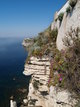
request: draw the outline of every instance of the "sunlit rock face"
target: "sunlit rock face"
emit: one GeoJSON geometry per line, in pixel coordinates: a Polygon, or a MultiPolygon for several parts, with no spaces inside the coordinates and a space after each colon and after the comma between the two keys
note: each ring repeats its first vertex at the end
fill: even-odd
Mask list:
{"type": "MultiPolygon", "coordinates": [[[[30,57],[30,60],[26,63],[24,67],[24,71],[23,74],[27,75],[25,76],[31,75],[31,80],[29,86],[28,101],[28,106],[32,106],[36,105],[34,106],[51,107],[75,107],[75,104],[78,102],[73,98],[72,97],[72,96],[70,92],[66,89],[62,89],[56,86],[52,86],[48,87],[48,81],[50,78],[50,59],[46,57],[47,58],[41,57],[43,58],[35,57],[30,57]]],[[[54,20],[51,25],[51,30],[56,29],[57,27],[58,31],[57,39],[56,43],[57,47],[59,50],[64,49],[67,47],[64,44],[63,40],[66,36],[66,34],[70,31],[71,27],[73,29],[77,29],[75,28],[80,27],[80,0],[78,0],[78,2],[72,12],[68,14],[66,13],[66,9],[68,5],[69,2],[66,3],[60,11],[55,13],[54,20]],[[65,12],[64,13],[63,19],[61,25],[59,19],[57,20],[55,20],[59,17],[58,16],[61,12],[65,12]]]]}
{"type": "Polygon", "coordinates": [[[58,12],[56,12],[54,16],[54,20],[51,24],[51,30],[56,29],[56,27],[59,31],[60,22],[61,21],[57,20],[58,16],[58,12]]]}
{"type": "Polygon", "coordinates": [[[58,30],[57,40],[56,43],[57,47],[59,50],[64,49],[66,48],[64,43],[64,39],[66,36],[67,35],[68,37],[67,33],[70,32],[71,29],[76,29],[78,26],[80,29],[80,0],[78,0],[77,4],[76,5],[72,11],[72,12],[67,15],[66,10],[66,9],[69,5],[69,0],[61,9],[61,10],[54,15],[54,20],[51,25],[51,30],[55,29],[56,27],[58,30]],[[63,21],[62,19],[61,26],[59,20],[55,21],[59,14],[61,13],[64,12],[63,21]]]}
{"type": "Polygon", "coordinates": [[[29,61],[25,64],[25,68],[23,73],[27,76],[30,75],[32,75],[31,81],[29,85],[28,101],[28,106],[33,106],[33,104],[34,106],[33,101],[35,101],[35,105],[38,106],[48,107],[47,103],[46,105],[46,100],[41,93],[42,91],[43,95],[45,91],[48,96],[49,91],[48,86],[47,86],[49,78],[50,72],[50,62],[49,58],[43,58],[45,57],[41,58],[35,57],[31,57],[29,61]],[[36,85],[34,85],[38,83],[38,87],[36,85]],[[37,87],[37,89],[35,88],[37,87]]]}
{"type": "MultiPolygon", "coordinates": [[[[25,76],[32,75],[32,78],[39,81],[41,83],[43,83],[44,80],[44,84],[47,84],[49,78],[50,72],[50,62],[49,58],[43,58],[31,57],[29,61],[27,61],[29,62],[25,64],[24,70],[23,74],[27,75],[25,76]]],[[[31,87],[31,84],[30,85],[31,87]]]]}
{"type": "Polygon", "coordinates": [[[17,107],[16,101],[10,100],[10,107],[17,107]]]}
{"type": "Polygon", "coordinates": [[[78,26],[80,29],[80,0],[79,0],[76,5],[72,12],[72,13],[67,15],[67,13],[64,14],[63,20],[59,30],[56,44],[57,44],[57,48],[60,50],[66,48],[64,44],[63,40],[67,35],[68,37],[67,33],[70,32],[71,29],[77,29],[78,26]]]}
{"type": "Polygon", "coordinates": [[[57,48],[60,50],[65,48],[65,46],[63,40],[66,35],[66,25],[69,19],[69,15],[68,17],[66,13],[64,13],[64,15],[62,23],[58,31],[57,39],[56,44],[57,44],[57,48]]]}
{"type": "Polygon", "coordinates": [[[72,107],[76,102],[76,100],[72,98],[71,99],[71,94],[66,90],[62,90],[56,87],[57,86],[52,86],[48,87],[48,83],[50,72],[50,62],[49,58],[43,58],[45,57],[41,58],[35,57],[30,57],[30,59],[25,65],[24,74],[27,75],[32,75],[31,80],[29,84],[29,90],[28,97],[27,102],[28,100],[28,106],[32,106],[36,105],[34,106],[50,107],[72,107]]]}

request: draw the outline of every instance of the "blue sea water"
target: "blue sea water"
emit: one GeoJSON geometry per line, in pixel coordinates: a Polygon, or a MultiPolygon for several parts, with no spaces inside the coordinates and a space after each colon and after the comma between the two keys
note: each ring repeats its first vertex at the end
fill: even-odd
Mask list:
{"type": "Polygon", "coordinates": [[[23,88],[28,89],[28,85],[29,83],[30,77],[27,77],[22,74],[22,73],[24,69],[24,64],[27,57],[27,52],[23,47],[21,44],[23,39],[24,38],[0,38],[0,107],[9,107],[9,99],[11,95],[14,95],[15,99],[18,102],[22,100],[21,98],[25,96],[27,92],[23,93],[18,91],[25,89],[23,88]]]}

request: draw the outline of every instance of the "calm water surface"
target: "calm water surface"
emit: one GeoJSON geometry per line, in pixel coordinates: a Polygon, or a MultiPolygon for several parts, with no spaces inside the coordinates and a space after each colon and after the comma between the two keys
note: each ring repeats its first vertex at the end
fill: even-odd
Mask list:
{"type": "Polygon", "coordinates": [[[27,92],[23,93],[22,91],[23,89],[27,89],[28,87],[28,85],[30,77],[27,77],[22,74],[24,67],[25,60],[27,56],[27,52],[25,50],[22,46],[21,44],[23,39],[21,38],[0,38],[0,107],[9,107],[9,97],[12,95],[14,95],[15,98],[18,102],[22,100],[21,98],[23,98],[25,96],[27,92]]]}

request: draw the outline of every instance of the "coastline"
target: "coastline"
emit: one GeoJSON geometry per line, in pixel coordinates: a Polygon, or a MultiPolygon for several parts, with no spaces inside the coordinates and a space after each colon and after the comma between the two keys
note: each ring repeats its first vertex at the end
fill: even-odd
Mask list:
{"type": "MultiPolygon", "coordinates": [[[[26,77],[27,76],[31,75],[31,79],[29,85],[29,90],[28,95],[26,99],[23,99],[23,104],[21,107],[26,107],[23,105],[29,106],[51,107],[76,107],[74,106],[78,103],[79,97],[78,95],[79,85],[78,88],[76,86],[76,82],[77,83],[79,79],[74,81],[74,78],[76,74],[77,76],[76,70],[75,70],[70,66],[66,66],[69,64],[68,56],[66,59],[67,52],[70,51],[68,48],[70,49],[70,47],[73,44],[69,44],[70,46],[68,46],[64,43],[64,38],[65,40],[65,42],[69,39],[70,40],[66,42],[69,43],[72,41],[74,42],[73,38],[68,38],[66,34],[67,33],[71,33],[67,35],[69,36],[74,37],[80,36],[78,34],[79,33],[77,28],[80,26],[77,22],[79,22],[79,16],[80,16],[79,11],[80,11],[78,7],[79,7],[80,1],[78,0],[78,4],[77,1],[73,8],[73,10],[71,9],[69,14],[66,10],[66,6],[70,6],[69,5],[64,5],[61,11],[55,13],[54,20],[48,28],[42,32],[38,34],[38,37],[31,39],[24,39],[22,44],[28,50],[29,54],[28,58],[24,66],[24,70],[23,73],[26,77]],[[74,76],[71,71],[72,69],[74,72],[74,76]],[[75,81],[75,87],[72,86],[75,81]],[[75,15],[78,16],[78,17],[75,17],[75,15]],[[77,88],[77,91],[74,89],[77,88]],[[60,13],[64,11],[64,13],[60,13]],[[70,29],[72,30],[69,32],[70,29]],[[70,69],[69,69],[70,67],[72,68],[70,69]],[[73,23],[76,22],[75,24],[73,23]],[[73,29],[71,29],[72,28],[73,26],[73,29]],[[65,63],[67,62],[68,64],[65,63]],[[77,95],[77,100],[76,98],[77,95]],[[71,17],[70,15],[71,13],[71,17]],[[72,93],[71,91],[72,89],[72,93]],[[76,34],[77,33],[77,36],[76,34]],[[70,79],[71,78],[73,79],[70,79]]],[[[75,48],[73,45],[74,51],[74,55],[75,53],[75,48]]],[[[69,57],[70,60],[72,58],[70,57],[69,57]]],[[[72,63],[72,62],[70,63],[71,65],[72,63]]],[[[79,39],[78,37],[77,40],[79,39]]],[[[71,52],[73,52],[72,50],[71,52]]],[[[77,57],[79,57],[78,55],[77,57]]],[[[76,58],[75,59],[76,61],[76,58]]],[[[74,64],[73,65],[74,67],[74,64]]],[[[79,73],[79,70],[78,71],[79,73]]]]}
{"type": "Polygon", "coordinates": [[[21,44],[23,38],[18,38],[17,40],[14,36],[14,38],[6,38],[0,39],[0,47],[1,45],[0,52],[0,90],[1,88],[0,95],[0,107],[9,107],[10,105],[9,100],[10,102],[10,96],[12,96],[12,94],[17,102],[17,103],[22,100],[19,100],[24,98],[24,89],[26,89],[25,94],[25,95],[27,94],[27,90],[29,78],[28,77],[26,81],[26,76],[23,75],[22,72],[24,69],[24,62],[27,56],[27,52],[26,52],[21,44]]]}

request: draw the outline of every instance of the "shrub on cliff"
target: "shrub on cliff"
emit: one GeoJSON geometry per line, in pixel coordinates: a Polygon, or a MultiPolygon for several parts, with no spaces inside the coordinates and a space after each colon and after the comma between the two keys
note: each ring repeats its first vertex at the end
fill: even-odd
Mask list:
{"type": "Polygon", "coordinates": [[[47,36],[44,36],[42,39],[43,44],[46,45],[48,42],[49,41],[47,36]]]}
{"type": "Polygon", "coordinates": [[[34,43],[33,44],[29,49],[29,51],[28,55],[30,56],[30,55],[43,57],[41,56],[45,55],[49,55],[49,53],[51,57],[52,55],[51,56],[52,52],[53,48],[51,48],[55,46],[55,44],[58,32],[58,31],[59,30],[55,29],[51,31],[51,26],[49,26],[45,31],[38,34],[38,36],[33,39],[34,43]]]}
{"type": "Polygon", "coordinates": [[[50,31],[50,39],[54,42],[56,42],[57,37],[58,33],[58,30],[56,29],[52,29],[54,30],[50,31]]]}
{"type": "Polygon", "coordinates": [[[73,47],[70,47],[66,54],[66,58],[65,56],[66,60],[67,66],[65,70],[66,72],[65,71],[66,83],[65,81],[66,85],[70,91],[74,91],[77,95],[79,95],[80,98],[80,40],[76,40],[78,41],[75,41],[75,43],[73,47]]]}
{"type": "Polygon", "coordinates": [[[80,98],[78,102],[75,106],[76,107],[80,107],[80,98]]]}
{"type": "Polygon", "coordinates": [[[35,42],[30,48],[28,54],[28,56],[33,56],[31,55],[35,56],[38,55],[41,51],[41,47],[37,45],[37,42],[35,42]]]}
{"type": "Polygon", "coordinates": [[[37,40],[37,45],[41,47],[43,44],[41,36],[39,36],[37,40]]]}
{"type": "Polygon", "coordinates": [[[35,44],[37,42],[37,38],[34,38],[33,41],[35,44]]]}
{"type": "Polygon", "coordinates": [[[76,5],[77,1],[78,0],[70,0],[69,3],[69,4],[73,9],[75,5],[76,5]]]}
{"type": "Polygon", "coordinates": [[[62,52],[56,51],[56,53],[52,61],[51,62],[51,72],[50,74],[52,79],[50,79],[50,84],[52,84],[52,80],[53,80],[53,85],[57,85],[56,84],[61,87],[67,88],[70,92],[72,92],[76,93],[76,94],[80,99],[80,38],[78,37],[80,37],[79,33],[80,35],[80,30],[78,29],[74,30],[72,30],[68,33],[68,37],[70,36],[71,39],[68,40],[67,38],[68,41],[65,42],[66,45],[66,42],[68,47],[66,51],[64,50],[60,51],[62,52]],[[69,43],[72,38],[73,43],[72,41],[72,43],[73,44],[69,43]]]}
{"type": "Polygon", "coordinates": [[[50,51],[50,49],[48,47],[45,51],[45,55],[49,55],[50,51]]]}
{"type": "Polygon", "coordinates": [[[39,49],[35,50],[34,50],[32,54],[33,56],[37,56],[41,57],[42,55],[42,54],[41,50],[37,50],[39,49]]]}
{"type": "Polygon", "coordinates": [[[32,47],[33,51],[32,49],[31,55],[36,56],[40,56],[41,58],[42,54],[42,50],[40,46],[35,46],[37,47],[32,47]]]}
{"type": "Polygon", "coordinates": [[[71,7],[69,5],[66,9],[67,14],[71,12],[71,7]]]}
{"type": "Polygon", "coordinates": [[[52,80],[53,83],[51,84],[56,85],[57,85],[61,87],[64,87],[64,75],[63,77],[64,73],[64,69],[65,65],[64,60],[64,55],[60,54],[62,53],[56,49],[55,51],[54,58],[49,62],[51,62],[50,73],[50,78],[52,78],[50,82],[50,85],[52,80]],[[63,65],[64,65],[64,66],[63,67],[63,65]]]}
{"type": "Polygon", "coordinates": [[[80,31],[79,28],[75,30],[70,30],[72,31],[68,33],[68,37],[69,35],[73,42],[71,43],[73,44],[68,43],[68,47],[69,47],[65,54],[64,63],[65,64],[67,65],[64,67],[64,72],[65,70],[64,74],[65,80],[65,85],[71,92],[75,92],[77,95],[78,96],[80,97],[80,37],[79,39],[80,35],[79,36],[80,31]],[[73,35],[74,33],[74,37],[73,35]]]}
{"type": "Polygon", "coordinates": [[[60,13],[58,16],[59,21],[62,22],[64,14],[65,13],[60,13]]]}

